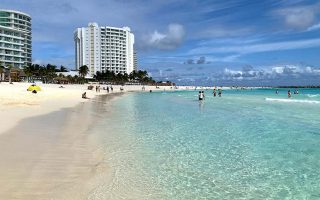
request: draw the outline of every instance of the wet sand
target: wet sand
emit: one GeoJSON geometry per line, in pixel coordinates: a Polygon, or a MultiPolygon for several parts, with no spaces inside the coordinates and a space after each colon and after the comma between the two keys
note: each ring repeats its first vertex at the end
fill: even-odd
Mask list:
{"type": "Polygon", "coordinates": [[[112,169],[103,161],[105,157],[99,149],[94,135],[90,135],[88,130],[92,127],[99,118],[99,112],[106,112],[105,107],[106,102],[110,102],[115,95],[106,95],[97,97],[88,102],[81,103],[75,107],[64,109],[45,115],[25,119],[19,122],[18,126],[0,135],[0,199],[89,199],[89,197],[95,195],[90,193],[99,185],[99,178],[103,177],[105,185],[111,180],[112,169]]]}

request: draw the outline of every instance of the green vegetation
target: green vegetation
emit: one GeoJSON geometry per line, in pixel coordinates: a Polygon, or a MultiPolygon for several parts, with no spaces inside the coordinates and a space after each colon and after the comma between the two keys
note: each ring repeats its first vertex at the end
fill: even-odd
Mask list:
{"type": "MultiPolygon", "coordinates": [[[[7,74],[7,81],[9,78],[9,82],[11,82],[11,76],[13,81],[17,81],[24,80],[29,82],[40,81],[44,83],[48,83],[67,84],[69,83],[74,84],[82,84],[91,81],[101,82],[111,84],[134,84],[157,85],[171,85],[172,83],[168,81],[166,83],[154,81],[148,74],[147,71],[134,71],[129,74],[125,73],[121,73],[115,74],[113,71],[97,72],[92,79],[85,78],[89,72],[89,68],[85,65],[80,67],[78,73],[79,75],[72,76],[70,75],[65,75],[58,72],[68,72],[67,68],[63,66],[58,67],[55,65],[49,64],[45,65],[34,64],[26,66],[22,69],[10,66],[6,66],[6,70],[10,70],[7,74]]],[[[5,72],[5,67],[1,67],[3,64],[0,62],[0,74],[5,72]]]]}
{"type": "MultiPolygon", "coordinates": [[[[44,83],[74,83],[83,84],[89,80],[84,78],[89,74],[89,68],[85,65],[80,67],[78,72],[80,76],[72,76],[70,75],[66,76],[62,74],[56,72],[67,72],[67,67],[62,66],[58,70],[57,66],[49,64],[45,65],[33,64],[29,66],[26,66],[23,70],[25,74],[26,79],[28,82],[32,82],[36,80],[41,81],[44,83]]],[[[107,82],[113,84],[124,84],[128,83],[135,84],[151,84],[153,85],[157,83],[150,77],[146,71],[139,70],[138,72],[134,71],[128,75],[127,73],[122,74],[122,73],[115,74],[114,72],[110,71],[100,72],[98,71],[91,81],[103,82],[107,82]]]]}
{"type": "Polygon", "coordinates": [[[79,74],[83,79],[89,72],[89,68],[85,65],[84,65],[80,67],[79,70],[79,74]]]}
{"type": "Polygon", "coordinates": [[[115,74],[115,73],[111,71],[101,72],[98,71],[94,77],[97,81],[102,82],[108,82],[116,84],[123,84],[127,82],[134,83],[151,84],[155,84],[156,82],[148,75],[147,71],[144,71],[140,70],[136,72],[136,71],[131,72],[129,75],[127,73],[121,74],[122,73],[115,74]]]}

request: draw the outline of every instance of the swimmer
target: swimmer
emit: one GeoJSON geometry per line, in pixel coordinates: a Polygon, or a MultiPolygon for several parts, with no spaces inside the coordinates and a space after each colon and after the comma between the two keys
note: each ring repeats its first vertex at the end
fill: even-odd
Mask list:
{"type": "Polygon", "coordinates": [[[203,100],[204,98],[204,93],[201,91],[199,91],[199,95],[198,96],[199,100],[203,100]]]}

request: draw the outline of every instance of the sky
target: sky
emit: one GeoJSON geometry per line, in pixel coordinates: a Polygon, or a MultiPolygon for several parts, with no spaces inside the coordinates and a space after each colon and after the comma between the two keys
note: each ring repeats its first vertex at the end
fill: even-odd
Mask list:
{"type": "Polygon", "coordinates": [[[1,0],[0,8],[16,10],[28,13],[32,17],[33,39],[33,62],[41,64],[49,63],[74,69],[74,45],[73,34],[75,29],[79,27],[86,27],[89,22],[97,22],[100,26],[130,27],[135,36],[135,48],[137,52],[139,69],[147,70],[156,80],[171,80],[180,85],[186,84],[267,86],[272,85],[320,85],[320,1],[313,0],[187,0],[61,0],[1,0]]]}

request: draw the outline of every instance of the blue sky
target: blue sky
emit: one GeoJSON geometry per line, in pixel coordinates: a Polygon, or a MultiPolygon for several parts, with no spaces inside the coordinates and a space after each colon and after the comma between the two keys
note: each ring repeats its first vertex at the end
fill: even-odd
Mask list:
{"type": "Polygon", "coordinates": [[[50,63],[74,68],[74,54],[73,31],[78,27],[85,27],[90,22],[97,22],[101,25],[107,25],[120,27],[129,26],[135,35],[140,69],[147,69],[157,80],[172,80],[180,84],[200,83],[210,85],[320,85],[320,2],[315,0],[224,0],[203,0],[199,1],[177,0],[95,0],[88,1],[80,0],[61,0],[57,1],[45,0],[1,0],[1,8],[19,10],[28,13],[32,16],[33,30],[33,61],[37,63],[50,63]]]}

